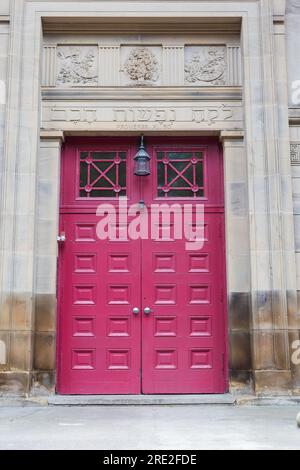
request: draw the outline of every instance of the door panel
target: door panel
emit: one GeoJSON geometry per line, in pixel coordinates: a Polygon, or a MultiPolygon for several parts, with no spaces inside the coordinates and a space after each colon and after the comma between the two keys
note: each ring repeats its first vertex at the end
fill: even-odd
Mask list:
{"type": "Polygon", "coordinates": [[[141,318],[134,318],[131,307],[140,305],[140,271],[139,266],[140,256],[139,241],[119,243],[100,241],[96,237],[96,224],[100,220],[91,214],[64,214],[63,222],[67,246],[61,247],[63,261],[62,272],[64,279],[60,294],[61,302],[61,329],[62,337],[60,359],[60,368],[62,372],[60,383],[60,393],[140,393],[140,381],[141,351],[140,346],[141,318]]]}
{"type": "Polygon", "coordinates": [[[143,306],[149,306],[152,311],[150,315],[144,315],[142,326],[143,364],[143,393],[224,393],[223,358],[223,308],[220,285],[216,274],[222,272],[221,253],[217,248],[220,244],[220,225],[223,221],[222,215],[206,214],[206,227],[208,238],[201,251],[186,251],[184,241],[178,240],[173,242],[144,240],[142,245],[143,259],[142,280],[143,306]]]}
{"type": "Polygon", "coordinates": [[[216,143],[207,144],[190,139],[178,139],[178,141],[153,139],[153,145],[151,149],[152,175],[143,186],[143,198],[149,207],[151,203],[164,204],[170,208],[175,204],[174,209],[170,213],[170,229],[161,218],[157,221],[160,238],[171,238],[173,241],[148,239],[142,241],[142,287],[143,307],[148,306],[152,312],[144,317],[142,323],[142,393],[223,393],[225,388],[224,353],[224,307],[223,300],[224,278],[224,258],[222,187],[220,151],[216,143]],[[175,239],[174,234],[176,213],[184,228],[183,205],[193,216],[191,224],[195,223],[196,204],[204,204],[204,243],[202,248],[194,251],[186,249],[186,239],[175,239]]]}

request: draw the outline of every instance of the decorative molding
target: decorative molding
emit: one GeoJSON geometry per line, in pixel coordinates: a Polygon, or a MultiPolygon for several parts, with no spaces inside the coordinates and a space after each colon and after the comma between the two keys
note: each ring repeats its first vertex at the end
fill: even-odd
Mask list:
{"type": "Polygon", "coordinates": [[[55,87],[56,85],[56,76],[57,64],[56,62],[57,58],[57,54],[56,45],[46,45],[48,46],[44,46],[43,63],[43,67],[42,86],[51,87],[55,87]]]}
{"type": "Polygon", "coordinates": [[[80,89],[64,88],[58,88],[42,89],[42,96],[43,100],[60,101],[74,100],[78,101],[97,100],[122,100],[127,99],[135,101],[140,101],[141,99],[166,101],[167,100],[175,100],[180,101],[184,100],[203,101],[215,101],[220,102],[235,101],[240,102],[242,99],[242,91],[240,87],[175,87],[158,87],[145,87],[141,88],[123,87],[84,88],[80,89]]]}
{"type": "Polygon", "coordinates": [[[99,69],[100,73],[99,84],[101,86],[119,86],[119,81],[120,59],[120,50],[119,46],[113,46],[99,45],[99,69]]]}
{"type": "Polygon", "coordinates": [[[289,122],[290,126],[300,126],[300,106],[298,107],[290,107],[289,110],[289,122]]]}
{"type": "Polygon", "coordinates": [[[64,133],[63,131],[55,130],[41,129],[40,132],[40,139],[43,140],[64,142],[64,137],[65,139],[64,133]]]}
{"type": "Polygon", "coordinates": [[[226,71],[227,67],[226,48],[225,46],[187,46],[185,49],[185,85],[198,85],[204,84],[207,86],[224,86],[227,82],[226,71]]]}
{"type": "Polygon", "coordinates": [[[181,86],[184,82],[184,46],[163,46],[163,72],[164,70],[163,78],[164,84],[168,86],[181,86]]]}
{"type": "Polygon", "coordinates": [[[57,46],[57,85],[68,86],[92,86],[98,85],[98,71],[97,46],[57,46]]]}
{"type": "Polygon", "coordinates": [[[294,142],[290,144],[290,150],[291,164],[294,165],[300,165],[300,143],[296,143],[294,142]]]}
{"type": "Polygon", "coordinates": [[[138,47],[129,48],[129,52],[123,65],[122,70],[126,75],[129,80],[129,83],[133,84],[136,86],[149,86],[153,85],[157,83],[160,77],[160,62],[158,57],[153,50],[155,48],[136,46],[138,47]]]}
{"type": "Polygon", "coordinates": [[[227,48],[227,54],[228,76],[228,86],[242,86],[242,73],[241,56],[240,45],[229,45],[227,48]]]}
{"type": "Polygon", "coordinates": [[[220,34],[240,34],[241,28],[241,23],[239,19],[233,17],[231,18],[227,17],[221,22],[212,14],[209,18],[204,16],[196,18],[194,21],[181,21],[176,18],[176,21],[170,21],[170,16],[163,21],[145,21],[141,22],[126,15],[126,21],[120,22],[115,22],[112,18],[108,18],[104,16],[89,18],[89,22],[85,20],[84,16],[75,18],[74,16],[72,22],[68,21],[64,15],[55,18],[55,21],[50,17],[43,18],[43,29],[45,33],[55,34],[93,34],[97,35],[102,34],[110,34],[117,31],[122,34],[135,34],[140,35],[142,30],[144,34],[182,34],[220,34]]]}
{"type": "Polygon", "coordinates": [[[224,131],[221,131],[220,136],[220,140],[221,142],[230,141],[242,141],[244,140],[245,132],[242,130],[229,130],[224,131]]]}

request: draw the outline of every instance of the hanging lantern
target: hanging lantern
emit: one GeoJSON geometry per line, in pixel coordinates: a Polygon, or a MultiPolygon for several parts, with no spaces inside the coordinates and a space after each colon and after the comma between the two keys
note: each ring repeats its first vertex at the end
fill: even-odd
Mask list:
{"type": "Polygon", "coordinates": [[[150,175],[150,157],[146,150],[145,151],[144,142],[144,138],[142,134],[141,138],[140,145],[139,149],[134,158],[134,174],[138,176],[145,176],[150,175]]]}

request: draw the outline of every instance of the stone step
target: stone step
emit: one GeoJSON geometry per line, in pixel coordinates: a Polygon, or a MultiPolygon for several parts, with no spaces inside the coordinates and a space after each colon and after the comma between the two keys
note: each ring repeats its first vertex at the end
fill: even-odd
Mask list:
{"type": "Polygon", "coordinates": [[[57,405],[62,406],[76,406],[107,405],[207,405],[231,405],[235,404],[235,398],[230,394],[217,394],[213,395],[54,395],[48,398],[48,405],[53,406],[57,405]]]}

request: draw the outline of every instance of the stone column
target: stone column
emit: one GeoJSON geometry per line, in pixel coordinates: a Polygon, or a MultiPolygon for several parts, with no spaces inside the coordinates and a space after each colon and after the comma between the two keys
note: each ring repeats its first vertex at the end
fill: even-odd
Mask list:
{"type": "MultiPolygon", "coordinates": [[[[20,103],[22,92],[22,67],[24,12],[24,0],[11,0],[10,5],[10,36],[8,57],[7,94],[4,145],[4,153],[2,161],[3,174],[1,187],[0,262],[0,331],[5,332],[4,346],[5,350],[5,363],[0,365],[0,392],[23,393],[28,391],[30,382],[30,372],[32,365],[32,311],[30,282],[32,278],[32,266],[29,256],[33,249],[33,244],[30,238],[29,227],[33,228],[34,222],[33,211],[28,208],[27,201],[31,188],[34,192],[35,180],[30,181],[31,168],[23,158],[23,153],[26,143],[21,137],[20,120],[20,103]]],[[[26,131],[24,127],[23,136],[26,131]]]]}
{"type": "Polygon", "coordinates": [[[284,37],[279,26],[278,8],[283,11],[280,28],[284,27],[284,1],[276,2],[268,0],[261,0],[258,4],[258,17],[250,17],[243,24],[243,38],[245,81],[245,108],[250,235],[251,295],[252,310],[251,319],[253,364],[255,388],[258,393],[282,393],[292,388],[290,357],[289,328],[296,320],[296,285],[291,184],[288,142],[288,109],[284,37]]]}
{"type": "Polygon", "coordinates": [[[245,393],[252,390],[252,364],[250,322],[251,290],[250,282],[249,221],[247,178],[247,159],[242,131],[224,131],[220,134],[223,145],[224,177],[225,187],[225,202],[227,277],[228,311],[229,349],[230,387],[232,391],[240,391],[245,393]]]}
{"type": "Polygon", "coordinates": [[[57,309],[56,300],[57,272],[57,238],[59,227],[60,166],[61,154],[61,146],[63,139],[63,132],[41,131],[41,137],[37,168],[37,189],[35,263],[34,269],[35,273],[34,295],[35,309],[35,318],[33,364],[33,393],[40,393],[46,391],[54,391],[55,383],[56,322],[56,313],[57,309]]]}

